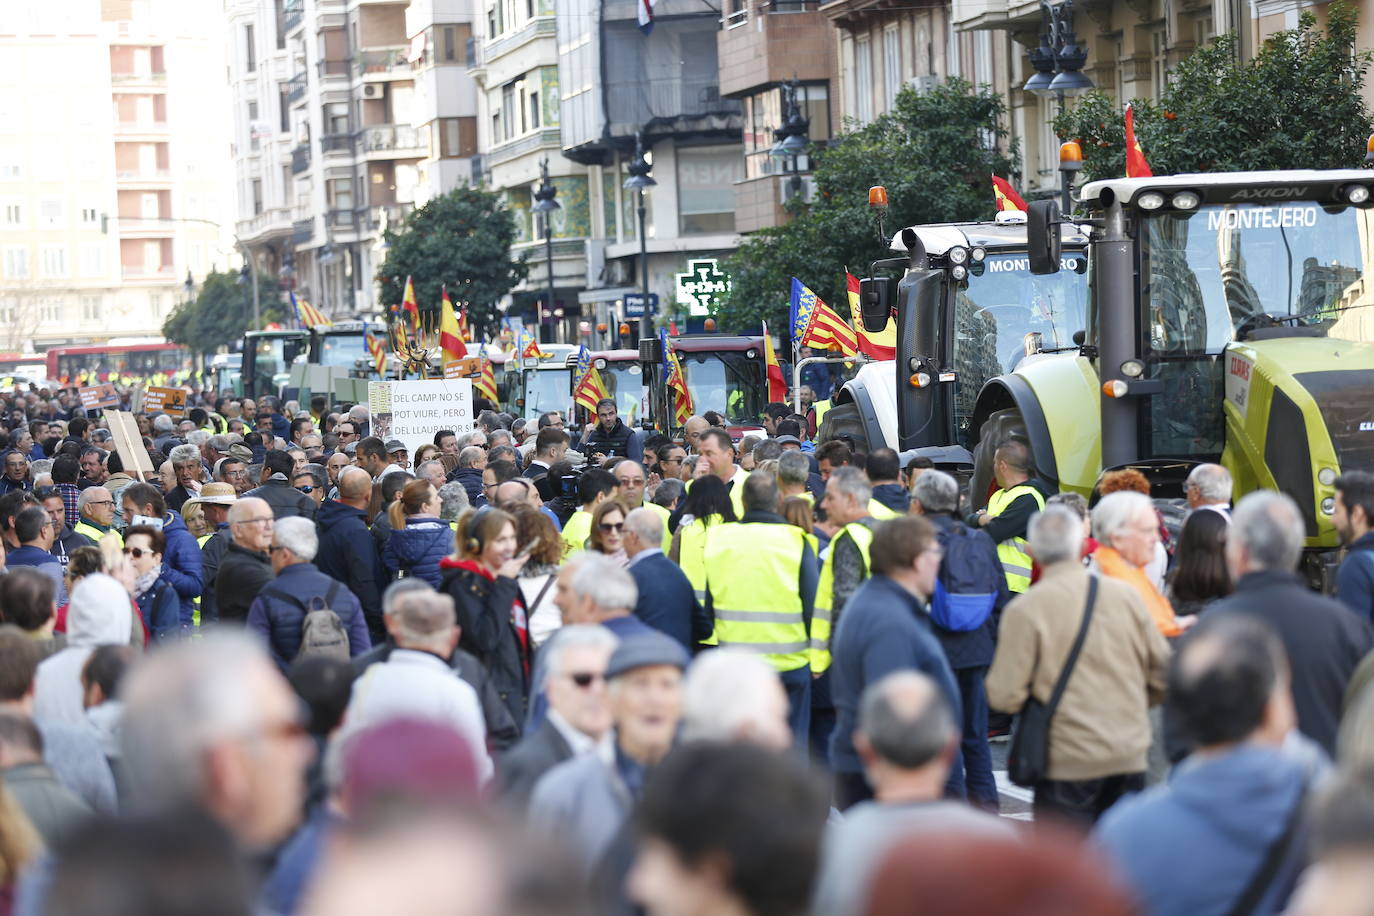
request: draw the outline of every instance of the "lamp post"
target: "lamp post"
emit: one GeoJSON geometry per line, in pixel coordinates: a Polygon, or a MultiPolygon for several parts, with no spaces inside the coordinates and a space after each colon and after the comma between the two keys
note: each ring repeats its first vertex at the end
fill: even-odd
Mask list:
{"type": "Polygon", "coordinates": [[[252,314],[253,318],[252,329],[257,329],[261,328],[260,313],[260,293],[256,265],[252,253],[247,246],[236,240],[242,254],[244,262],[240,272],[239,284],[246,282],[251,285],[252,297],[252,314]]]}
{"type": "Polygon", "coordinates": [[[786,108],[783,124],[773,132],[776,142],[769,152],[770,158],[781,160],[785,169],[791,176],[788,183],[788,202],[801,193],[802,181],[798,161],[810,142],[807,135],[810,120],[803,116],[797,102],[798,81],[794,79],[782,86],[786,108]]]}
{"type": "Polygon", "coordinates": [[[651,164],[647,161],[643,144],[643,130],[636,137],[635,157],[626,168],[631,176],[624,182],[623,188],[638,192],[638,205],[637,209],[640,244],[640,269],[643,300],[643,311],[640,321],[639,334],[641,340],[649,336],[650,320],[649,280],[647,266],[647,249],[645,192],[658,183],[650,176],[651,164]]]}
{"type": "MultiPolygon", "coordinates": [[[[552,213],[562,207],[556,199],[557,190],[550,180],[547,156],[541,164],[541,183],[533,195],[536,202],[533,206],[533,210],[541,215],[544,225],[544,231],[547,269],[547,302],[546,313],[551,320],[554,316],[555,307],[554,294],[554,273],[552,239],[552,213]]],[[[536,342],[538,342],[538,325],[543,322],[537,322],[536,327],[536,342]]],[[[561,325],[558,336],[562,338],[561,325]]]]}
{"type": "Polygon", "coordinates": [[[1023,86],[1023,90],[1045,97],[1056,96],[1061,102],[1065,96],[1080,94],[1094,87],[1093,81],[1080,71],[1087,61],[1087,51],[1078,44],[1073,28],[1073,0],[1065,0],[1055,5],[1046,0],[1040,0],[1041,22],[1040,44],[1028,54],[1035,71],[1023,86]]]}

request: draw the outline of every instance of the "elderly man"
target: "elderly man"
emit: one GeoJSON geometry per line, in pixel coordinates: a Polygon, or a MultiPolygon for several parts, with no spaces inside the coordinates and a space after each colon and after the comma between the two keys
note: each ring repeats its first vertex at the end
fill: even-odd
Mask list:
{"type": "Polygon", "coordinates": [[[1306,535],[1302,514],[1289,496],[1269,491],[1258,491],[1243,498],[1236,506],[1226,545],[1226,557],[1235,585],[1232,595],[1219,601],[1208,612],[1208,616],[1235,613],[1262,619],[1277,632],[1290,661],[1298,730],[1334,755],[1346,687],[1357,664],[1374,646],[1374,634],[1368,624],[1337,601],[1311,591],[1296,573],[1306,535]]]}
{"type": "Polygon", "coordinates": [[[386,441],[385,446],[389,461],[397,468],[401,470],[407,470],[410,466],[408,447],[399,439],[391,439],[386,441]]]}
{"type": "Polygon", "coordinates": [[[1193,511],[1204,509],[1217,512],[1229,521],[1233,484],[1230,473],[1220,464],[1202,463],[1193,468],[1185,482],[1185,493],[1189,509],[1193,511]]]}
{"type": "Polygon", "coordinates": [[[217,463],[214,473],[217,481],[229,484],[234,487],[236,495],[242,496],[255,486],[249,475],[247,465],[244,460],[236,455],[232,455],[222,459],[217,463]]]}
{"type": "Polygon", "coordinates": [[[304,795],[304,772],[313,750],[301,723],[299,702],[255,638],[222,632],[164,647],[133,669],[120,692],[125,708],[120,740],[132,807],[151,813],[201,809],[225,825],[246,850],[265,852],[285,839],[300,817],[304,795]]]}
{"type": "Polygon", "coordinates": [[[647,476],[643,465],[638,461],[627,459],[616,463],[612,471],[619,486],[618,499],[630,510],[645,507],[659,517],[663,528],[661,543],[668,543],[672,536],[669,524],[671,512],[649,501],[646,494],[647,476]]]}
{"type": "Polygon", "coordinates": [[[202,461],[205,467],[212,470],[218,461],[229,454],[230,447],[237,441],[237,437],[226,434],[217,434],[208,437],[200,447],[202,461]]]}
{"type": "Polygon", "coordinates": [[[186,501],[199,494],[204,471],[199,450],[193,445],[177,445],[172,451],[169,457],[177,484],[166,494],[167,505],[172,509],[180,512],[186,501]]]}
{"type": "Polygon", "coordinates": [[[340,474],[344,468],[351,467],[353,463],[347,454],[340,450],[331,454],[325,464],[331,490],[337,487],[340,474]]]}
{"type": "Polygon", "coordinates": [[[684,684],[682,741],[687,742],[747,742],[783,752],[791,747],[793,739],[788,720],[789,708],[786,694],[775,670],[752,652],[735,648],[725,648],[702,653],[691,664],[684,684]]]}
{"type": "Polygon", "coordinates": [[[1196,615],[1176,617],[1171,605],[1145,573],[1145,568],[1155,557],[1159,539],[1158,518],[1152,503],[1144,494],[1132,491],[1119,491],[1103,497],[1091,512],[1093,536],[1101,545],[1093,554],[1093,563],[1102,574],[1121,581],[1132,587],[1144,602],[1161,634],[1171,638],[1180,634],[1196,622],[1196,615]]]}
{"type": "Polygon", "coordinates": [[[691,583],[678,565],[670,560],[662,551],[664,534],[662,517],[647,507],[632,509],[625,518],[623,542],[629,561],[628,570],[638,590],[638,598],[634,608],[634,615],[648,625],[674,638],[689,652],[711,635],[712,623],[695,594],[691,583]]]}
{"type": "Polygon", "coordinates": [[[109,490],[102,486],[93,486],[82,490],[78,500],[79,521],[74,530],[97,543],[107,535],[113,534],[122,547],[122,536],[114,529],[115,502],[109,490]]]}
{"type": "Polygon", "coordinates": [[[308,464],[294,472],[291,482],[293,487],[310,498],[315,504],[317,512],[325,497],[327,488],[327,478],[323,466],[316,464],[308,464]]]}
{"type": "Polygon", "coordinates": [[[1044,571],[1039,581],[1009,603],[1002,616],[995,656],[985,683],[990,707],[1011,714],[1019,713],[1031,698],[1048,705],[1081,630],[1087,633],[1048,727],[1048,769],[1033,787],[1036,821],[1057,817],[1089,825],[1122,796],[1143,789],[1151,736],[1149,710],[1164,694],[1170,650],[1135,588],[1107,576],[1091,576],[1080,562],[1083,534],[1081,517],[1065,506],[1051,505],[1031,519],[1028,546],[1044,571]]]}
{"type": "MultiPolygon", "coordinates": [[[[303,630],[308,614],[318,605],[336,614],[346,636],[346,646],[339,646],[336,653],[357,656],[371,648],[366,622],[357,598],[342,584],[319,571],[313,562],[319,547],[319,538],[314,524],[306,519],[292,517],[279,520],[274,525],[270,559],[275,578],[260,590],[249,608],[246,627],[261,634],[268,642],[274,660],[283,673],[308,645],[306,635],[319,639],[331,634],[327,628],[319,634],[307,634],[303,630]]],[[[327,648],[330,655],[336,654],[332,646],[327,648]]],[[[325,647],[312,647],[323,653],[325,647]]]]}
{"type": "Polygon", "coordinates": [[[202,627],[218,621],[218,607],[216,601],[215,582],[221,561],[231,541],[228,514],[237,499],[233,486],[220,482],[212,482],[204,485],[200,495],[188,501],[187,505],[199,505],[211,533],[198,539],[201,549],[202,573],[202,587],[200,617],[202,627]]]}
{"type": "Polygon", "coordinates": [[[699,454],[700,435],[710,428],[710,423],[702,417],[693,415],[687,419],[684,428],[684,437],[687,450],[693,454],[699,454]]]}
{"type": "Polygon", "coordinates": [[[423,462],[415,468],[417,478],[428,480],[437,491],[446,484],[446,474],[442,462],[436,459],[432,459],[423,462]]]}
{"type": "Polygon", "coordinates": [[[535,786],[530,802],[530,819],[566,837],[589,875],[607,868],[612,875],[626,864],[606,859],[640,796],[647,771],[659,763],[673,745],[681,711],[682,673],[689,661],[685,652],[673,639],[656,632],[623,640],[612,654],[606,670],[615,752],[609,758],[596,754],[582,754],[553,767],[535,786]]]}
{"type": "Polygon", "coordinates": [[[321,572],[343,583],[359,599],[374,641],[380,641],[385,635],[381,595],[386,579],[374,539],[368,529],[368,511],[372,490],[372,478],[364,469],[346,467],[339,476],[337,499],[329,500],[321,504],[318,521],[320,535],[318,566],[321,572]]]}
{"type": "Polygon", "coordinates": [[[19,490],[32,490],[32,483],[29,476],[29,458],[21,452],[13,449],[4,454],[4,467],[3,476],[0,476],[0,496],[19,490]]]}
{"type": "Polygon", "coordinates": [[[468,495],[469,503],[474,507],[480,507],[486,504],[483,475],[487,462],[487,453],[481,446],[470,445],[463,448],[458,457],[457,467],[447,476],[450,481],[462,484],[468,495]]]}
{"type": "Polygon", "coordinates": [[[228,519],[231,542],[225,550],[215,581],[215,600],[221,621],[247,621],[250,607],[260,591],[272,580],[274,573],[267,553],[272,546],[275,519],[269,505],[263,500],[252,497],[241,497],[229,508],[228,519]]]}
{"type": "Polygon", "coordinates": [[[94,486],[103,486],[108,479],[109,473],[105,463],[107,454],[104,450],[92,446],[82,450],[79,459],[82,475],[79,485],[82,489],[94,486]]]}
{"type": "Polygon", "coordinates": [[[502,757],[498,771],[499,795],[520,808],[526,805],[535,785],[549,770],[572,757],[588,753],[609,751],[608,738],[611,720],[606,694],[605,673],[608,661],[618,642],[615,636],[601,626],[573,624],[561,628],[542,656],[544,680],[540,688],[547,699],[548,707],[545,720],[502,757]]]}

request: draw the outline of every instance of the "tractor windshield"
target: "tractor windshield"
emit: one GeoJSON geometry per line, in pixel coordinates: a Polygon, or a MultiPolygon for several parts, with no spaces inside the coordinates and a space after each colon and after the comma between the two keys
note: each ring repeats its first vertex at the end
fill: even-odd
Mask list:
{"type": "Polygon", "coordinates": [[[325,331],[321,338],[319,363],[324,366],[353,368],[356,362],[367,358],[365,337],[361,331],[347,332],[329,332],[325,331]]]}
{"type": "Polygon", "coordinates": [[[600,371],[608,396],[616,401],[618,414],[625,424],[631,426],[636,424],[640,418],[643,398],[643,379],[641,367],[637,361],[616,361],[607,363],[606,367],[600,371]]]}
{"type": "Polygon", "coordinates": [[[570,401],[571,370],[566,368],[532,368],[524,371],[525,381],[524,389],[525,401],[522,415],[528,419],[534,419],[544,412],[555,411],[567,412],[570,401]]]}
{"type": "Polygon", "coordinates": [[[677,352],[692,398],[694,412],[699,415],[709,410],[717,411],[734,423],[757,423],[766,404],[767,388],[764,372],[764,362],[760,355],[750,359],[744,352],[677,352]]]}
{"type": "Polygon", "coordinates": [[[1150,436],[1156,456],[1216,457],[1224,442],[1222,350],[1249,330],[1282,325],[1319,326],[1330,336],[1353,340],[1374,340],[1374,269],[1371,265],[1374,219],[1368,210],[1294,201],[1274,204],[1211,204],[1191,212],[1171,212],[1145,217],[1141,235],[1142,330],[1149,359],[1149,375],[1165,382],[1165,394],[1151,399],[1150,436]]]}

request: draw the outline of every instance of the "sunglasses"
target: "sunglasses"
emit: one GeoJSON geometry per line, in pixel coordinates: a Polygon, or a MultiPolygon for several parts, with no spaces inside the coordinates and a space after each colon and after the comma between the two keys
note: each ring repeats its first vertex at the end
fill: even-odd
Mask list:
{"type": "Polygon", "coordinates": [[[125,547],[123,553],[127,556],[131,556],[135,559],[140,559],[146,555],[151,556],[155,553],[150,549],[146,549],[139,547],[125,547]]]}
{"type": "Polygon", "coordinates": [[[316,487],[312,485],[303,485],[295,487],[301,492],[308,494],[313,493],[316,487]]]}
{"type": "Polygon", "coordinates": [[[600,523],[599,526],[600,530],[604,532],[621,532],[624,528],[624,522],[620,523],[600,523]]]}
{"type": "Polygon", "coordinates": [[[588,672],[576,672],[568,675],[569,677],[576,686],[583,689],[589,688],[592,684],[598,681],[604,681],[605,679],[603,674],[588,672]]]}

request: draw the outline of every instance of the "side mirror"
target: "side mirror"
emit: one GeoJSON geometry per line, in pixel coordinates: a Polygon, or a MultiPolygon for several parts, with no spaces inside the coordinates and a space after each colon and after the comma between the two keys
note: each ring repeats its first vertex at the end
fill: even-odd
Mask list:
{"type": "Polygon", "coordinates": [[[1059,271],[1062,246],[1060,230],[1060,211],[1058,203],[1053,200],[1039,200],[1030,202],[1027,213],[1027,233],[1029,266],[1033,275],[1053,274],[1059,271]]]}
{"type": "Polygon", "coordinates": [[[881,332],[886,327],[895,305],[896,290],[894,280],[890,277],[863,278],[860,282],[860,310],[862,322],[866,331],[873,333],[881,332]]]}

